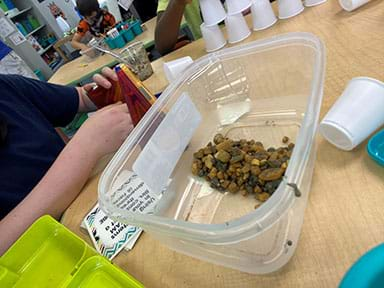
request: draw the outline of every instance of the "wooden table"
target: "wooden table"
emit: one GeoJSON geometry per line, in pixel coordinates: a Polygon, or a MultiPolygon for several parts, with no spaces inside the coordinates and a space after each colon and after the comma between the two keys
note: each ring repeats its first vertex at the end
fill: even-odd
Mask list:
{"type": "MultiPolygon", "coordinates": [[[[130,253],[123,252],[115,258],[114,262],[149,287],[316,287],[336,287],[343,275],[356,259],[369,249],[384,241],[384,169],[375,164],[367,155],[364,143],[352,152],[342,152],[329,144],[319,136],[317,140],[318,144],[318,155],[313,178],[313,182],[300,240],[295,254],[289,263],[279,271],[270,275],[260,276],[248,274],[208,263],[171,251],[147,234],[143,235],[130,253]]],[[[327,48],[327,70],[321,117],[325,114],[343,90],[348,81],[353,77],[362,75],[384,80],[384,1],[373,1],[352,13],[347,13],[340,8],[335,0],[331,0],[322,5],[307,9],[300,15],[294,18],[280,21],[273,27],[264,31],[252,33],[249,41],[291,31],[306,31],[314,33],[323,40],[327,48]]],[[[87,233],[80,229],[80,223],[97,199],[97,186],[98,176],[90,179],[83,191],[66,212],[62,222],[73,231],[90,243],[87,233]]],[[[197,41],[181,49],[154,63],[155,73],[145,84],[154,92],[161,91],[166,84],[161,67],[163,61],[189,55],[194,59],[204,54],[203,41],[197,41]]]]}
{"type": "MultiPolygon", "coordinates": [[[[107,66],[112,67],[118,63],[114,57],[105,54],[89,61],[86,57],[82,56],[72,61],[67,63],[58,69],[55,73],[49,80],[50,83],[53,83],[65,85],[74,86],[83,81],[89,78],[96,73],[98,73],[103,67],[107,66]]],[[[157,17],[154,17],[143,24],[145,31],[141,34],[135,37],[134,41],[142,41],[146,48],[154,45],[154,33],[156,25],[157,17]]]]}

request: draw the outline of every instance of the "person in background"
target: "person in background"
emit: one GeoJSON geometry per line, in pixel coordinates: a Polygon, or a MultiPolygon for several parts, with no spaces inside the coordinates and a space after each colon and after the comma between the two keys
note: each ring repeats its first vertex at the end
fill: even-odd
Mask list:
{"type": "Polygon", "coordinates": [[[78,23],[77,31],[74,36],[71,43],[74,49],[86,50],[90,47],[83,43],[86,38],[90,40],[87,36],[87,33],[95,37],[99,37],[107,33],[110,29],[114,27],[116,23],[116,21],[113,15],[107,11],[103,9],[101,9],[97,0],[76,0],[77,8],[79,12],[84,18],[78,23]]]}
{"type": "MultiPolygon", "coordinates": [[[[100,158],[117,150],[133,128],[132,122],[126,104],[116,103],[105,107],[93,114],[81,127],[70,141],[66,145],[53,127],[62,127],[70,123],[78,112],[94,111],[96,107],[88,93],[94,87],[94,83],[75,88],[55,85],[15,75],[0,75],[0,89],[1,93],[0,102],[0,255],[2,255],[34,221],[43,215],[48,214],[58,219],[65,210],[78,195],[97,162],[100,158]]],[[[107,88],[111,88],[111,83],[108,79],[118,81],[117,76],[110,68],[104,68],[101,75],[95,75],[94,79],[97,84],[107,88]]]]}
{"type": "Polygon", "coordinates": [[[134,0],[132,4],[136,10],[139,15],[142,22],[145,22],[151,19],[157,15],[157,11],[158,1],[156,0],[144,0],[146,1],[140,0],[134,0]]]}
{"type": "Polygon", "coordinates": [[[188,25],[195,39],[195,40],[201,38],[200,26],[202,22],[198,0],[158,0],[157,17],[157,23],[155,31],[155,42],[156,48],[160,54],[165,54],[173,50],[177,41],[181,22],[183,15],[188,25]]]}
{"type": "Polygon", "coordinates": [[[14,74],[23,76],[31,78],[37,79],[37,77],[23,60],[9,47],[0,40],[0,74],[14,74]]]}

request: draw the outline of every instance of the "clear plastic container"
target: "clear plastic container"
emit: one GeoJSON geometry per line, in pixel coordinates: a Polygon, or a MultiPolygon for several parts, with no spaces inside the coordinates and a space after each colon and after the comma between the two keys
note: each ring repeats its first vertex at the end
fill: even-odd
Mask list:
{"type": "MultiPolygon", "coordinates": [[[[322,98],[325,67],[325,49],[319,38],[307,33],[291,33],[227,49],[207,55],[196,61],[177,79],[167,88],[127,139],[104,171],[99,183],[99,202],[106,213],[119,221],[143,227],[145,231],[174,250],[221,265],[256,274],[268,273],[277,270],[289,261],[297,245],[309,193],[316,151],[315,138],[322,98]],[[282,145],[281,140],[284,135],[290,137],[296,145],[283,180],[277,190],[265,203],[255,210],[255,201],[239,195],[223,194],[210,188],[203,180],[193,176],[191,172],[193,153],[208,143],[218,131],[233,139],[245,138],[263,142],[266,147],[282,145]],[[177,101],[187,94],[201,116],[201,121],[181,155],[175,163],[165,188],[156,195],[158,201],[152,213],[142,214],[126,210],[119,205],[119,199],[125,196],[123,189],[117,189],[119,181],[130,171],[151,137],[177,101]]],[[[147,166],[154,179],[161,178],[163,170],[150,161],[147,166]]],[[[168,134],[164,133],[164,141],[172,141],[174,131],[170,128],[168,134]]],[[[167,155],[170,145],[164,148],[160,145],[157,153],[167,155]]]]}

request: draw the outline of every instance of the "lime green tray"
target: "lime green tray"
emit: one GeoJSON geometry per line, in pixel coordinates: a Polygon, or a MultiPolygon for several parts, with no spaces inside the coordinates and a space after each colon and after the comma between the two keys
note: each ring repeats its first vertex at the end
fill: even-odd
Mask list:
{"type": "Polygon", "coordinates": [[[62,225],[49,216],[43,216],[34,223],[15,243],[0,259],[0,287],[5,288],[11,287],[14,288],[44,288],[48,287],[85,288],[111,287],[115,288],[126,287],[143,287],[143,285],[120,269],[109,262],[106,258],[97,255],[97,252],[81,239],[67,229],[62,225]]]}

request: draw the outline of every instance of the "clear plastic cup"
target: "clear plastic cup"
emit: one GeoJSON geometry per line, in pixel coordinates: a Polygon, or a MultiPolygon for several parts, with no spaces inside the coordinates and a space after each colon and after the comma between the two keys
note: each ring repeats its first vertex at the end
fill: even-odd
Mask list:
{"type": "Polygon", "coordinates": [[[247,38],[251,33],[251,32],[245,20],[244,16],[240,13],[239,14],[233,15],[228,15],[226,19],[225,18],[225,23],[227,31],[228,39],[229,43],[236,43],[241,41],[247,38]]]}
{"type": "Polygon", "coordinates": [[[326,2],[328,0],[305,0],[304,3],[305,6],[308,7],[316,6],[322,4],[326,2]]]}
{"type": "Polygon", "coordinates": [[[277,22],[277,18],[275,15],[269,0],[254,0],[251,7],[251,10],[253,22],[253,30],[257,31],[258,30],[262,30],[267,28],[271,26],[277,22]]]}
{"type": "Polygon", "coordinates": [[[173,82],[179,75],[181,75],[184,70],[193,63],[193,61],[191,57],[187,56],[185,57],[179,58],[175,60],[167,62],[166,61],[163,65],[164,72],[167,79],[169,83],[173,82]]]}
{"type": "Polygon", "coordinates": [[[208,52],[212,52],[217,50],[220,49],[225,46],[227,42],[219,26],[218,25],[208,26],[204,24],[206,23],[202,23],[200,27],[204,41],[205,41],[206,51],[208,52]]]}
{"type": "Polygon", "coordinates": [[[384,124],[384,115],[383,111],[384,103],[384,83],[375,79],[364,77],[359,77],[351,79],[343,93],[325,116],[320,125],[320,133],[331,143],[340,149],[348,151],[353,149],[362,142],[372,133],[377,129],[384,124]]]}
{"type": "Polygon", "coordinates": [[[227,12],[228,15],[233,15],[238,14],[247,9],[252,5],[252,0],[226,0],[227,12]]]}
{"type": "Polygon", "coordinates": [[[277,16],[281,19],[285,19],[296,16],[297,15],[301,13],[304,9],[304,8],[303,4],[301,0],[278,0],[278,10],[279,16],[277,16]]]}
{"type": "Polygon", "coordinates": [[[349,12],[350,12],[369,2],[371,0],[339,0],[339,3],[343,9],[349,12]]]}
{"type": "Polygon", "coordinates": [[[200,9],[203,17],[204,22],[206,26],[210,26],[215,25],[223,21],[226,17],[226,13],[224,8],[220,1],[221,0],[201,0],[199,1],[200,5],[200,9]]]}
{"type": "Polygon", "coordinates": [[[142,42],[136,42],[123,49],[120,53],[120,57],[133,68],[133,70],[140,80],[143,81],[150,77],[154,73],[146,50],[142,42]]]}

